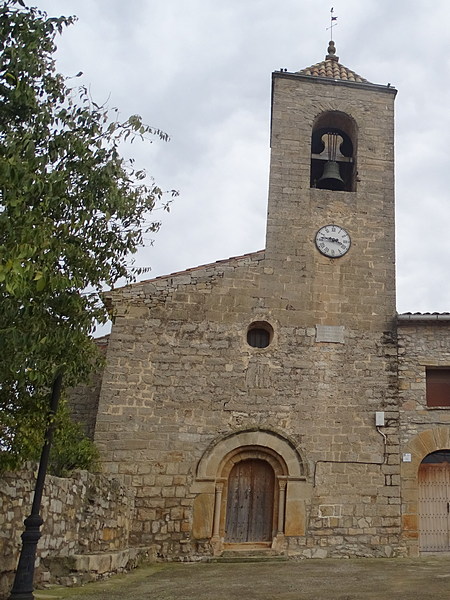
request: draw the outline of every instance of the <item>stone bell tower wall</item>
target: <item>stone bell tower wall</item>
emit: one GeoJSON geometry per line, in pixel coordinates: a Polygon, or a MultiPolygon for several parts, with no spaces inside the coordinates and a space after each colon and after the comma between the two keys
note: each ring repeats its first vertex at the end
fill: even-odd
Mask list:
{"type": "Polygon", "coordinates": [[[294,74],[273,73],[273,94],[270,180],[267,231],[267,260],[278,272],[285,271],[287,289],[291,284],[290,278],[295,278],[295,302],[303,311],[308,324],[324,323],[356,326],[363,329],[378,330],[391,327],[395,311],[394,182],[394,89],[370,84],[337,81],[294,74]],[[338,111],[347,115],[354,124],[355,188],[354,193],[310,188],[311,136],[316,118],[329,111],[338,111]],[[314,237],[320,226],[336,222],[350,233],[352,245],[347,255],[333,261],[322,256],[314,247],[314,237]]]}

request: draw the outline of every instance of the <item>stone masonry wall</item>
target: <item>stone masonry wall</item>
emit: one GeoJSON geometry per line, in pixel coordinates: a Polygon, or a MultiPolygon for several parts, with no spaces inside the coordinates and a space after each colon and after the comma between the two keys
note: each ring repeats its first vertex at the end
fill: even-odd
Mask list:
{"type": "Polygon", "coordinates": [[[306,556],[329,555],[375,555],[388,556],[401,553],[398,543],[400,523],[400,501],[396,390],[397,377],[395,336],[344,328],[344,344],[316,342],[316,328],[303,326],[301,313],[286,308],[290,301],[271,291],[282,288],[283,277],[265,269],[261,252],[250,256],[131,286],[116,293],[116,321],[111,336],[96,433],[105,471],[116,474],[136,491],[136,514],[132,535],[133,543],[152,545],[161,556],[188,556],[200,551],[191,535],[194,494],[190,491],[199,461],[206,449],[222,434],[254,428],[273,431],[294,440],[305,462],[313,492],[308,501],[306,535],[289,541],[291,552],[306,556]],[[269,321],[275,330],[271,345],[264,349],[250,347],[246,340],[247,328],[252,321],[269,321]],[[375,410],[385,410],[387,446],[374,426],[375,410]]]}
{"type": "Polygon", "coordinates": [[[415,556],[419,555],[420,527],[418,472],[422,461],[426,455],[433,452],[450,448],[450,408],[429,408],[426,402],[426,367],[450,367],[450,323],[444,314],[444,320],[439,320],[436,315],[411,315],[409,320],[400,319],[398,328],[399,364],[399,392],[400,424],[399,428],[402,484],[402,533],[410,555],[415,556]]]}
{"type": "Polygon", "coordinates": [[[446,425],[450,428],[450,408],[429,408],[426,404],[426,367],[450,367],[450,322],[435,320],[430,321],[400,322],[398,330],[399,334],[398,342],[399,346],[399,392],[401,425],[400,430],[400,441],[402,448],[416,436],[436,425],[446,425]]]}
{"type": "MultiPolygon", "coordinates": [[[[36,582],[40,584],[58,579],[57,575],[68,574],[58,566],[52,575],[51,571],[58,560],[91,553],[117,553],[128,549],[129,537],[134,508],[134,497],[117,480],[108,478],[102,475],[79,471],[70,478],[60,478],[47,475],[41,513],[44,523],[41,529],[42,536],[38,544],[36,582]]],[[[20,536],[24,529],[23,521],[30,514],[36,475],[31,468],[17,473],[4,473],[0,480],[0,548],[1,580],[0,593],[6,594],[13,582],[13,573],[16,568],[21,545],[20,536]]],[[[97,575],[105,575],[109,570],[103,565],[97,575]]],[[[59,580],[66,584],[72,583],[70,576],[59,580]]],[[[84,578],[95,578],[96,573],[85,573],[84,578]]]]}
{"type": "Polygon", "coordinates": [[[302,310],[304,323],[335,324],[382,331],[390,328],[395,315],[394,137],[394,105],[395,93],[392,89],[369,86],[340,85],[335,82],[274,72],[273,79],[274,88],[266,254],[267,266],[284,275],[283,287],[273,291],[288,296],[293,310],[302,310]],[[310,188],[311,135],[316,119],[328,112],[342,113],[356,125],[357,134],[354,140],[355,165],[358,175],[354,193],[310,188]],[[344,257],[334,260],[323,257],[314,246],[314,237],[319,228],[332,223],[343,226],[350,234],[352,247],[344,257]]]}
{"type": "MultiPolygon", "coordinates": [[[[71,415],[74,420],[82,425],[87,436],[93,440],[98,409],[98,404],[103,374],[103,369],[92,373],[88,384],[80,385],[70,390],[68,396],[69,407],[71,415]]],[[[109,335],[95,340],[100,352],[105,356],[107,350],[109,335]]]]}

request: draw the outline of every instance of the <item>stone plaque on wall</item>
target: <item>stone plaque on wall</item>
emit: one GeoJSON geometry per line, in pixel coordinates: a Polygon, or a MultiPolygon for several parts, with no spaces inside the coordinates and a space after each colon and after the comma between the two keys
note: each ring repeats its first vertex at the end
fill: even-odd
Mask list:
{"type": "Polygon", "coordinates": [[[316,325],[316,342],[321,342],[338,343],[345,344],[344,335],[344,326],[336,326],[316,325]]]}

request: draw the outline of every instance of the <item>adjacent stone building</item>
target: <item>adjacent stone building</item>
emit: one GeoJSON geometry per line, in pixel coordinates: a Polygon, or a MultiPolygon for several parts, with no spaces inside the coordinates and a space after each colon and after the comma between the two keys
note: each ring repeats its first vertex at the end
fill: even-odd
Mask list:
{"type": "Polygon", "coordinates": [[[248,549],[308,557],[341,556],[399,556],[433,550],[448,551],[450,420],[450,319],[445,315],[396,315],[395,300],[394,207],[394,87],[373,84],[340,64],[332,41],[324,61],[298,72],[273,72],[270,174],[266,249],[125,287],[108,294],[116,316],[109,340],[95,423],[95,439],[101,452],[104,472],[118,476],[135,493],[135,513],[130,534],[133,545],[152,546],[160,557],[194,557],[248,549]]]}

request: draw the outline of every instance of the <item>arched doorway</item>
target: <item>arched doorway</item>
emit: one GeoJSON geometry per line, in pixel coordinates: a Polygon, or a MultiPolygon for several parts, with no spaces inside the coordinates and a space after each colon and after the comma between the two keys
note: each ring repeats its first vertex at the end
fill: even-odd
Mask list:
{"type": "Polygon", "coordinates": [[[264,460],[250,458],[236,463],[231,470],[228,479],[228,485],[226,509],[225,543],[271,542],[273,535],[275,474],[271,465],[264,460]]]}
{"type": "Polygon", "coordinates": [[[254,429],[231,433],[213,442],[200,459],[191,492],[195,495],[193,509],[192,538],[200,545],[206,544],[219,556],[227,546],[245,543],[269,546],[276,551],[285,552],[285,537],[291,536],[296,537],[305,535],[306,525],[306,499],[311,496],[311,484],[307,482],[306,469],[300,454],[293,443],[277,432],[254,429]],[[246,539],[250,542],[230,541],[230,538],[239,540],[246,539]],[[249,498],[245,497],[245,489],[250,490],[249,498]],[[256,520],[262,515],[263,525],[256,520]]]}
{"type": "Polygon", "coordinates": [[[419,548],[421,552],[450,552],[450,450],[440,450],[427,455],[422,461],[419,468],[418,477],[419,505],[419,548]]]}

